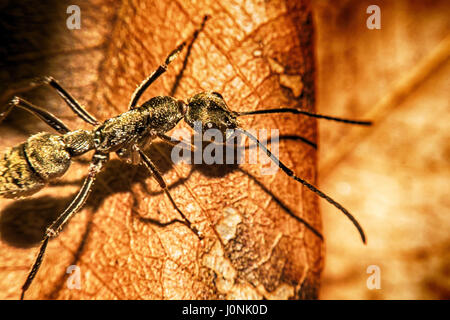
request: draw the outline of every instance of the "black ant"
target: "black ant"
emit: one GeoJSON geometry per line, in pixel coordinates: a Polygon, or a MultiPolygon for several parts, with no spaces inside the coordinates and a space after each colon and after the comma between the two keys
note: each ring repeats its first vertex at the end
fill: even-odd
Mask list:
{"type": "MultiPolygon", "coordinates": [[[[22,98],[15,96],[10,102],[6,110],[0,116],[0,121],[15,107],[19,107],[32,113],[58,132],[57,134],[43,132],[32,136],[25,142],[6,150],[0,158],[0,196],[7,198],[17,198],[31,195],[43,188],[49,181],[61,177],[68,169],[73,158],[94,150],[88,173],[80,190],[68,207],[47,229],[36,260],[22,288],[21,300],[37,273],[42,262],[49,239],[57,236],[67,221],[83,207],[93,186],[95,178],[109,158],[109,153],[114,152],[122,159],[130,161],[134,164],[143,163],[162,188],[183,220],[178,220],[188,227],[202,240],[202,235],[177,206],[171,195],[163,178],[150,158],[141,149],[158,137],[172,144],[184,144],[166,135],[168,131],[174,128],[182,119],[193,128],[195,123],[202,123],[202,131],[212,128],[220,130],[223,134],[230,129],[247,136],[252,140],[290,177],[296,180],[336,207],[348,217],[357,228],[364,244],[366,240],[362,228],[353,216],[341,205],[308,182],[298,177],[276,157],[253,135],[240,127],[237,118],[241,116],[276,113],[290,113],[360,125],[371,125],[369,121],[357,121],[327,116],[289,108],[236,112],[229,109],[221,94],[211,91],[199,93],[188,99],[187,103],[169,96],[157,96],[138,106],[139,99],[148,87],[167,70],[168,66],[186,45],[185,41],[169,54],[163,64],[139,85],[132,96],[128,107],[129,111],[107,120],[101,124],[91,115],[52,77],[45,77],[31,83],[29,89],[42,85],[49,85],[60,95],[76,115],[94,127],[92,130],[79,130],[71,131],[62,121],[52,114],[34,105],[22,98]]],[[[194,34],[194,38],[206,22],[206,16],[201,27],[194,34]]]]}

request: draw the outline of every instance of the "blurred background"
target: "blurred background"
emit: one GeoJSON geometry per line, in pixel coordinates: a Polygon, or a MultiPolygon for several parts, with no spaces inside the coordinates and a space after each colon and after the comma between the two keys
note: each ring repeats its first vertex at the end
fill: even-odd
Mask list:
{"type": "Polygon", "coordinates": [[[326,114],[373,119],[376,123],[370,128],[358,128],[326,122],[319,122],[319,184],[321,188],[341,201],[357,216],[368,236],[368,246],[362,246],[351,225],[331,207],[321,201],[326,240],[326,252],[320,299],[450,299],[450,293],[450,108],[449,104],[450,92],[450,1],[347,1],[313,1],[317,40],[317,111],[326,114]],[[381,11],[381,30],[366,28],[366,7],[377,4],[381,11]],[[380,269],[381,289],[368,290],[366,283],[369,276],[366,272],[369,265],[377,265],[380,269]]]}

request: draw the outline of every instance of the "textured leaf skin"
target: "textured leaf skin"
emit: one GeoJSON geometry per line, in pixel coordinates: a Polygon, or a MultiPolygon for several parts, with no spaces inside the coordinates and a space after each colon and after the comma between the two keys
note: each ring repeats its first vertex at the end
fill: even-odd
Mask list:
{"type": "MultiPolygon", "coordinates": [[[[86,207],[71,221],[58,238],[50,242],[44,264],[25,298],[48,299],[283,299],[317,298],[323,251],[323,241],[286,212],[295,214],[320,231],[321,223],[316,196],[280,172],[275,175],[260,175],[260,165],[173,165],[170,159],[171,146],[157,142],[147,152],[160,168],[178,205],[205,236],[201,243],[190,230],[179,223],[160,228],[147,220],[154,219],[164,222],[178,217],[170,202],[142,166],[132,166],[113,158],[99,177],[86,207]],[[66,268],[76,264],[81,270],[81,290],[68,289],[66,268]]],[[[137,84],[156,68],[170,51],[191,34],[207,13],[211,17],[194,44],[175,97],[184,100],[201,91],[213,90],[221,93],[231,109],[238,111],[281,106],[302,106],[307,110],[314,111],[314,80],[313,29],[310,7],[307,1],[238,2],[233,6],[215,1],[198,1],[191,4],[175,1],[90,1],[82,8],[82,29],[73,31],[65,29],[65,2],[56,0],[53,6],[40,4],[29,13],[26,5],[11,5],[5,9],[16,21],[14,27],[5,23],[1,28],[12,29],[9,44],[1,53],[6,55],[2,85],[6,88],[26,78],[46,74],[54,76],[99,119],[104,120],[124,111],[137,84]]],[[[71,200],[87,170],[86,163],[75,163],[61,181],[53,184],[31,198],[17,201],[1,200],[0,298],[16,299],[37,251],[36,247],[45,228],[71,200]]],[[[279,129],[281,135],[296,135],[316,141],[315,120],[286,115],[268,116],[242,118],[243,128],[279,129]]],[[[302,177],[314,183],[316,178],[316,150],[298,141],[280,139],[280,158],[302,177]]],[[[21,110],[6,118],[0,127],[1,149],[22,142],[29,133],[47,129],[21,110]]],[[[74,117],[59,98],[50,89],[39,89],[23,95],[58,115],[73,128],[89,128],[74,117]]],[[[153,96],[168,94],[183,63],[184,52],[170,66],[169,71],[147,90],[141,103],[153,96]]]]}

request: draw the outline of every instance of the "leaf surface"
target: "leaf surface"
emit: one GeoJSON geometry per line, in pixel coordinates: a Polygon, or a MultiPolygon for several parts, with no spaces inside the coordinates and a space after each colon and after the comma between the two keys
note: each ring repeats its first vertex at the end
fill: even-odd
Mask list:
{"type": "MultiPolygon", "coordinates": [[[[260,164],[224,165],[203,165],[173,164],[170,158],[171,147],[158,141],[147,151],[162,173],[177,204],[205,237],[201,242],[185,225],[176,223],[161,227],[149,221],[155,218],[163,223],[179,217],[170,202],[143,166],[128,165],[114,157],[99,176],[85,208],[78,213],[58,237],[49,243],[46,258],[26,297],[42,299],[259,299],[317,298],[322,262],[323,241],[293,214],[320,232],[321,223],[316,196],[279,171],[274,175],[262,175],[260,164]],[[68,289],[66,268],[71,265],[79,266],[81,273],[81,290],[68,289]]],[[[175,98],[186,100],[195,93],[208,90],[220,92],[231,109],[236,111],[293,106],[314,110],[313,24],[307,1],[239,2],[232,4],[202,0],[191,4],[175,1],[127,1],[116,3],[100,0],[81,5],[82,25],[81,30],[66,30],[65,3],[53,6],[39,5],[35,10],[46,15],[48,22],[37,16],[14,27],[4,22],[4,28],[19,28],[7,47],[4,80],[13,85],[26,77],[50,74],[58,80],[101,121],[125,111],[134,88],[154,70],[181,41],[188,39],[207,13],[210,18],[194,43],[176,91],[175,98]],[[27,47],[20,40],[29,40],[27,47]]],[[[21,286],[37,252],[36,247],[45,228],[72,199],[87,171],[87,163],[76,162],[64,178],[30,198],[14,201],[1,199],[0,294],[2,298],[18,298],[21,286]]],[[[292,115],[243,117],[242,127],[257,129],[279,129],[281,136],[298,136],[316,141],[315,121],[292,115]]],[[[316,154],[312,147],[294,139],[280,139],[279,157],[301,177],[314,183],[316,176],[316,154]]],[[[21,110],[10,115],[1,126],[1,149],[22,141],[32,132],[46,129],[21,110]]],[[[48,89],[39,89],[23,95],[37,104],[44,106],[75,128],[89,126],[75,119],[58,97],[48,89]]],[[[186,49],[170,66],[168,71],[149,88],[140,103],[154,96],[169,94],[183,65],[186,49]]],[[[6,8],[20,21],[25,7],[6,8]]],[[[176,128],[188,130],[184,123],[176,128]]]]}

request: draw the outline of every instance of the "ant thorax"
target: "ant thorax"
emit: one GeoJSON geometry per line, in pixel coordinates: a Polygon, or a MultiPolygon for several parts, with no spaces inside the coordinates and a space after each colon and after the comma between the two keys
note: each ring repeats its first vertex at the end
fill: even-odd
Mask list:
{"type": "Polygon", "coordinates": [[[159,96],[151,99],[146,102],[141,106],[107,120],[101,125],[94,130],[94,143],[96,151],[103,153],[114,152],[145,140],[150,136],[154,136],[158,133],[164,133],[174,128],[184,115],[180,112],[180,106],[181,102],[171,97],[165,96],[159,96]]]}

